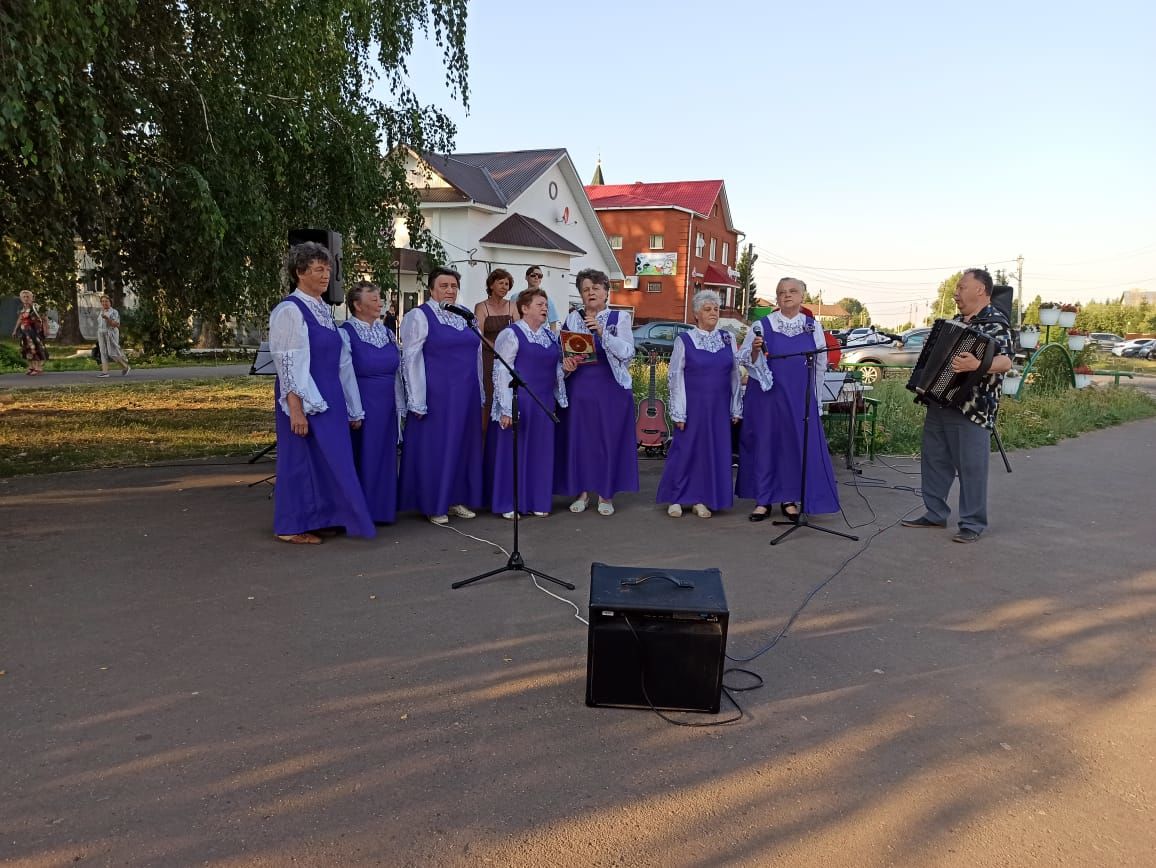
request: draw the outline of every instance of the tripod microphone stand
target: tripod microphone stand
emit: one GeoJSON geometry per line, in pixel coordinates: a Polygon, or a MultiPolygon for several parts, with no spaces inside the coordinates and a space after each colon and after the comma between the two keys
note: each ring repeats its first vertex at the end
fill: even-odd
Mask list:
{"type": "Polygon", "coordinates": [[[773,521],[773,525],[791,525],[788,529],[770,541],[770,545],[776,545],[801,528],[807,528],[858,542],[859,537],[810,523],[807,517],[806,506],[806,498],[811,415],[815,399],[814,391],[815,379],[815,364],[814,359],[817,354],[830,352],[827,347],[799,352],[776,355],[767,355],[767,359],[780,359],[801,356],[805,356],[807,368],[803,428],[802,460],[799,512],[793,521],[773,521]]]}
{"type": "Polygon", "coordinates": [[[532,577],[538,577],[570,590],[575,590],[575,585],[532,568],[527,565],[519,549],[519,524],[520,520],[519,501],[519,392],[522,387],[555,425],[559,421],[554,412],[549,409],[523,379],[515,368],[498,353],[493,343],[486,338],[477,325],[476,317],[471,315],[466,318],[471,328],[493,352],[495,359],[505,367],[511,376],[512,402],[511,406],[513,507],[513,545],[506,565],[450,584],[454,590],[504,572],[522,572],[532,577]]]}

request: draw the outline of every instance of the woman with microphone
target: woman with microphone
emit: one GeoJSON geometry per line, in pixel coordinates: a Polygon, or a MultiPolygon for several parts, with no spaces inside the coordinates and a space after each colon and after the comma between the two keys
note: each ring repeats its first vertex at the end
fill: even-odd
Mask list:
{"type": "Polygon", "coordinates": [[[457,301],[461,276],[451,268],[437,267],[429,275],[430,300],[405,314],[401,326],[402,358],[408,413],[400,470],[399,509],[421,511],[433,524],[446,525],[450,515],[463,518],[476,517],[471,507],[482,503],[482,470],[481,409],[486,397],[481,378],[481,341],[462,316],[443,308],[457,301]]]}
{"type": "Polygon", "coordinates": [[[567,331],[592,335],[597,363],[578,365],[574,356],[564,361],[569,408],[561,417],[556,436],[554,494],[576,497],[569,507],[571,512],[581,513],[588,507],[591,493],[598,497],[597,512],[605,517],[614,514],[613,498],[617,493],[639,491],[632,378],[629,366],[635,352],[629,312],[608,310],[609,277],[596,269],[583,269],[575,279],[584,307],[569,314],[563,327],[567,331]]]}
{"type": "MultiPolygon", "coordinates": [[[[794,278],[782,278],[775,291],[779,308],[753,325],[748,333],[739,354],[750,375],[744,399],[736,496],[755,499],[756,505],[749,518],[752,522],[764,521],[777,501],[788,521],[797,519],[801,511],[797,500],[801,491],[805,406],[809,366],[805,355],[793,355],[827,348],[824,333],[816,319],[801,308],[806,284],[794,278]]],[[[812,405],[810,417],[806,502],[801,506],[805,513],[830,513],[839,511],[837,487],[819,412],[817,383],[821,382],[827,366],[826,352],[814,355],[814,381],[810,388],[812,405]]]]}

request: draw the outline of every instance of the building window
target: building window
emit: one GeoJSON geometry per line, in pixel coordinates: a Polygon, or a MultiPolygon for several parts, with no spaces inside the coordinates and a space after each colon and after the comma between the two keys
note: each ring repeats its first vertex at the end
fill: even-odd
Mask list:
{"type": "Polygon", "coordinates": [[[657,293],[661,292],[662,287],[662,283],[658,281],[651,281],[647,283],[647,293],[657,293]]]}
{"type": "Polygon", "coordinates": [[[722,244],[721,264],[729,266],[729,243],[724,241],[722,244]]]}
{"type": "Polygon", "coordinates": [[[664,236],[660,234],[655,234],[650,236],[650,250],[661,250],[664,246],[664,236]]]}
{"type": "Polygon", "coordinates": [[[700,232],[696,234],[695,251],[696,256],[702,258],[705,245],[705,239],[702,233],[700,232]]]}
{"type": "Polygon", "coordinates": [[[608,238],[610,248],[616,250],[620,250],[623,246],[623,237],[620,235],[613,235],[608,238]]]}
{"type": "Polygon", "coordinates": [[[709,258],[711,261],[715,261],[717,253],[717,248],[716,239],[712,237],[709,244],[709,258]]]}

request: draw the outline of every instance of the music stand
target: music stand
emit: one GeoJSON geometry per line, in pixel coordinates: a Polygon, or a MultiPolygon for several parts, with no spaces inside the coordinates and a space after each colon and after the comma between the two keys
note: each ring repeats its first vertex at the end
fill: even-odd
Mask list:
{"type": "Polygon", "coordinates": [[[513,495],[513,545],[507,562],[504,566],[452,583],[451,588],[456,589],[472,584],[486,578],[506,572],[520,572],[549,581],[569,590],[575,590],[575,585],[532,568],[527,565],[519,549],[519,531],[520,513],[518,476],[519,454],[519,389],[523,388],[554,423],[558,425],[558,419],[554,412],[548,409],[539,397],[525,382],[516,369],[501,356],[492,342],[486,338],[479,327],[475,316],[470,315],[465,318],[470,328],[493,352],[494,358],[504,366],[511,376],[512,399],[511,416],[513,461],[512,467],[513,495]]]}
{"type": "MultiPolygon", "coordinates": [[[[268,341],[261,341],[250,368],[249,375],[254,376],[276,376],[268,341]]],[[[276,439],[272,443],[255,452],[247,459],[247,463],[253,464],[276,450],[276,439]]],[[[248,485],[250,488],[274,480],[277,474],[273,474],[248,485]]]]}
{"type": "Polygon", "coordinates": [[[809,453],[811,407],[816,403],[814,392],[815,368],[814,358],[817,354],[830,352],[829,348],[824,347],[800,352],[774,355],[767,354],[768,360],[805,356],[807,368],[805,394],[800,498],[798,504],[799,512],[795,519],[786,521],[773,521],[773,525],[791,525],[788,529],[769,542],[770,546],[776,545],[800,528],[808,528],[854,541],[858,541],[859,537],[810,523],[807,517],[805,500],[808,471],[807,461],[809,453]]]}

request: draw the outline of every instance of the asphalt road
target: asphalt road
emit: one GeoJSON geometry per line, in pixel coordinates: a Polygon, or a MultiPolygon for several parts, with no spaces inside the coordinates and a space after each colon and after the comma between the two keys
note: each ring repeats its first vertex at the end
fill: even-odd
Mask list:
{"type": "MultiPolygon", "coordinates": [[[[919,507],[911,492],[869,486],[872,478],[907,487],[918,479],[881,465],[867,467],[859,489],[842,488],[843,503],[865,542],[854,543],[803,529],[772,550],[770,526],[746,521],[747,505],[711,519],[669,518],[644,495],[620,498],[616,516],[557,514],[523,523],[522,550],[532,565],[579,585],[568,597],[584,611],[591,561],[663,567],[721,567],[732,619],[729,653],[744,657],[768,643],[812,589],[839,569],[773,650],[744,666],[766,679],[763,688],[737,695],[746,716],[733,726],[691,729],[674,726],[645,711],[585,707],[586,631],[571,607],[510,576],[451,592],[449,582],[505,561],[495,547],[409,517],[371,541],[338,538],[314,548],[274,542],[267,485],[251,487],[272,465],[174,467],[74,473],[0,481],[0,864],[7,866],[109,865],[766,866],[1151,866],[1156,848],[1156,575],[1151,538],[1156,421],[1145,421],[1012,456],[1012,476],[992,463],[992,529],[974,546],[952,544],[947,531],[905,530],[892,523],[919,507]]],[[[487,515],[455,527],[508,545],[511,524],[487,515]]],[[[647,462],[642,483],[652,498],[660,466],[647,462]]]]}

